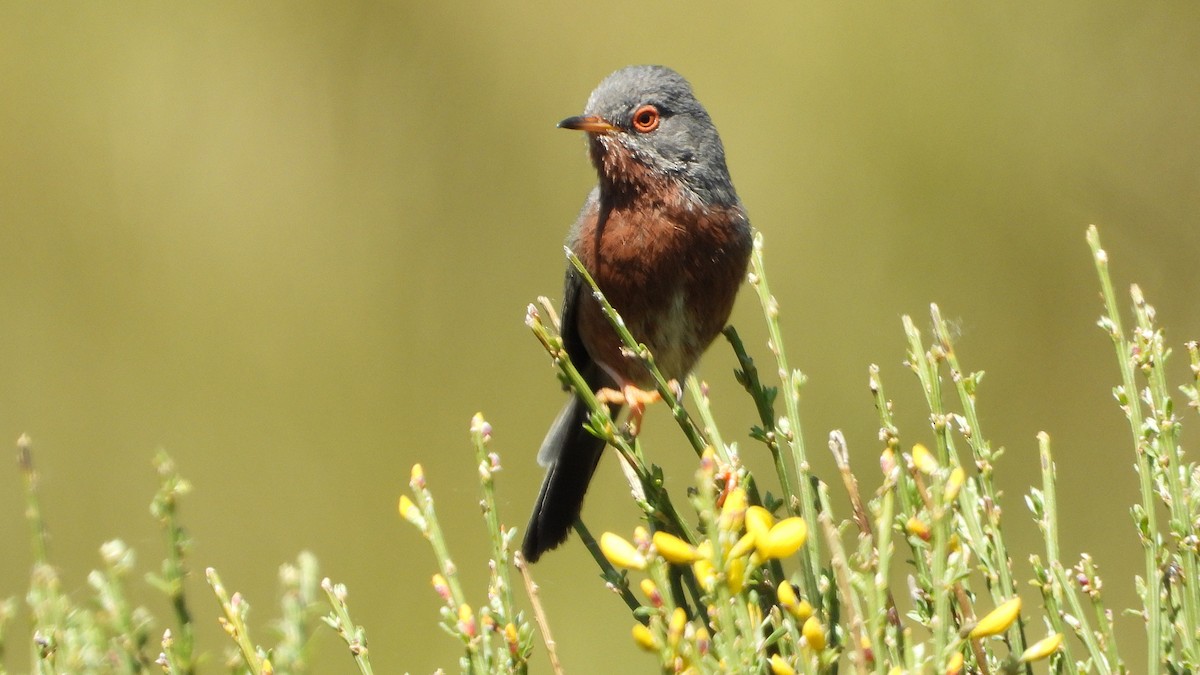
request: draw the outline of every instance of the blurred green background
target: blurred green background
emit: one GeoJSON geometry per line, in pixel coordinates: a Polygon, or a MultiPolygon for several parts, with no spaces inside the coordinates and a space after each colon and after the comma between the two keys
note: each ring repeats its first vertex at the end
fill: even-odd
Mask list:
{"type": "MultiPolygon", "coordinates": [[[[558,119],[580,112],[592,87],[611,70],[632,63],[667,63],[688,76],[722,132],[733,176],[754,224],[763,232],[792,360],[809,375],[802,412],[817,472],[833,475],[824,440],[831,429],[844,429],[868,490],[876,485],[877,423],[866,386],[867,364],[880,363],[908,443],[929,440],[918,388],[902,364],[901,313],[927,326],[927,304],[936,301],[960,328],[960,358],[988,374],[981,391],[984,432],[1007,451],[1000,468],[1019,579],[1029,578],[1027,554],[1041,549],[1020,497],[1037,476],[1035,432],[1049,431],[1059,458],[1066,556],[1086,550],[1098,558],[1114,610],[1130,606],[1141,554],[1127,511],[1137,493],[1126,425],[1109,394],[1118,377],[1108,338],[1093,325],[1101,310],[1083,229],[1098,223],[1120,285],[1141,282],[1175,345],[1200,336],[1200,7],[1193,3],[553,3],[552,2],[0,3],[0,439],[11,448],[21,431],[33,437],[55,557],[74,596],[82,598],[101,542],[119,536],[139,550],[142,569],[155,569],[162,545],[146,507],[156,487],[150,460],[156,448],[168,449],[197,488],[182,509],[195,540],[193,570],[216,565],[229,587],[248,594],[257,641],[270,645],[277,566],[307,548],[318,554],[324,573],[349,585],[351,610],[367,628],[377,673],[454,668],[460,648],[436,628],[438,600],[427,583],[435,562],[423,539],[394,513],[412,463],[422,461],[476,604],[484,598],[485,550],[467,423],[479,409],[491,420],[504,467],[498,488],[506,523],[523,526],[541,477],[535,450],[563,399],[549,363],[523,323],[526,304],[542,293],[560,299],[563,236],[594,179],[580,137],[553,128],[558,119]]],[[[628,612],[604,588],[574,539],[534,568],[568,672],[599,672],[601,665],[652,666],[628,641],[628,612]]],[[[23,594],[29,566],[19,475],[10,461],[0,473],[0,596],[23,594]]],[[[724,432],[763,465],[746,433],[754,408],[736,389],[728,347],[718,343],[699,368],[712,386],[724,432]]],[[[631,531],[638,517],[612,459],[602,464],[584,513],[594,530],[631,531]]],[[[648,450],[683,485],[695,461],[662,411],[652,410],[645,430],[648,450]]],[[[756,302],[744,292],[732,320],[762,360],[768,356],[756,302]]],[[[198,573],[189,590],[210,646],[217,644],[216,605],[198,573]]],[[[319,673],[354,669],[331,632],[320,632],[319,673]]],[[[1127,658],[1139,651],[1140,622],[1121,617],[1127,658]]],[[[24,671],[27,651],[17,642],[7,665],[24,671]]],[[[149,592],[142,597],[165,619],[166,603],[149,592]]]]}

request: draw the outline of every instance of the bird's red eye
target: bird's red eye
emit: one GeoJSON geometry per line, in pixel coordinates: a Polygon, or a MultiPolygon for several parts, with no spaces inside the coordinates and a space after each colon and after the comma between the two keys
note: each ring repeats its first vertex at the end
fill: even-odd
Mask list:
{"type": "Polygon", "coordinates": [[[640,107],[635,111],[632,118],[633,124],[633,128],[640,133],[648,133],[653,131],[658,127],[660,120],[660,115],[658,110],[655,106],[647,104],[640,107]]]}

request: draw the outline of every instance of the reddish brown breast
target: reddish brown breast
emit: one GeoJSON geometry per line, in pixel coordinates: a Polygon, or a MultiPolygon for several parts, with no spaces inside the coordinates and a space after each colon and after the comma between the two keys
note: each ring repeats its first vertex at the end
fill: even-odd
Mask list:
{"type": "MultiPolygon", "coordinates": [[[[636,339],[648,345],[665,377],[677,379],[685,377],[728,319],[740,283],[745,274],[751,246],[750,226],[740,206],[705,206],[678,186],[662,181],[652,193],[643,191],[603,198],[582,216],[571,245],[636,339]]],[[[642,364],[620,355],[621,342],[591,294],[585,288],[578,299],[578,332],[592,357],[622,384],[631,383],[646,388],[652,384],[642,364]]]]}

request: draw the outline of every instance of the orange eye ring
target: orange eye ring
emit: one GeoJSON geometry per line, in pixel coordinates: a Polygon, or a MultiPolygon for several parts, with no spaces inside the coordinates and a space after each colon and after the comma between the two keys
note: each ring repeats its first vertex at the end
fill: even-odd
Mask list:
{"type": "Polygon", "coordinates": [[[646,104],[635,110],[632,117],[632,125],[635,130],[640,133],[648,133],[654,131],[659,126],[660,120],[660,114],[658,110],[654,105],[646,104]]]}

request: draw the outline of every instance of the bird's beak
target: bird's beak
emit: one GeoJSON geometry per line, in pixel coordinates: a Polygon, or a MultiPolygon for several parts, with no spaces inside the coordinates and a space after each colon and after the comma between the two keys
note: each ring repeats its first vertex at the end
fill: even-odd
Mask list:
{"type": "Polygon", "coordinates": [[[617,128],[599,116],[593,115],[586,116],[575,116],[567,118],[558,123],[557,127],[565,129],[585,131],[590,133],[603,134],[612,132],[617,130],[617,128]]]}

